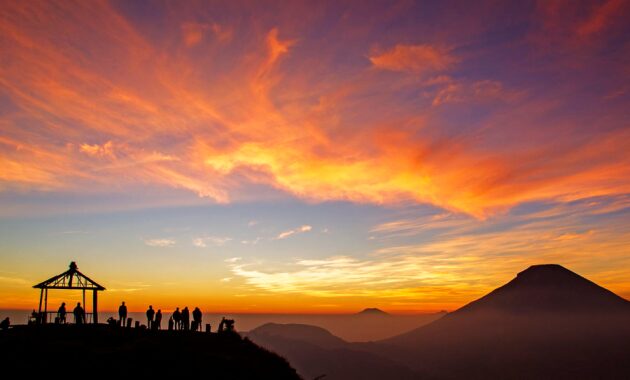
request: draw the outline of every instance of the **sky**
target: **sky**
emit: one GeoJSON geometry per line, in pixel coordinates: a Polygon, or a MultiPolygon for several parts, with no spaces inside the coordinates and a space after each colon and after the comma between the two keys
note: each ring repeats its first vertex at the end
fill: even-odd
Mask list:
{"type": "MultiPolygon", "coordinates": [[[[81,271],[108,289],[102,294],[99,308],[113,310],[124,299],[133,311],[143,311],[150,302],[166,311],[185,304],[216,312],[346,313],[372,306],[399,313],[453,310],[505,283],[532,264],[559,263],[630,300],[630,23],[630,3],[622,0],[588,1],[323,1],[313,2],[289,1],[8,1],[0,5],[0,308],[36,308],[39,295],[31,286],[63,271],[75,260],[81,271]]],[[[54,305],[80,295],[51,292],[49,302],[54,305]]]]}

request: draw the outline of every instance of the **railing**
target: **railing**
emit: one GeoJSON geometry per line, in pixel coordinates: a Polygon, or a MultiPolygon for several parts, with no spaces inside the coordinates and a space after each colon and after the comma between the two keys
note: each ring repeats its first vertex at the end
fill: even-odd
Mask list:
{"type": "MultiPolygon", "coordinates": [[[[38,315],[37,311],[31,315],[28,322],[30,324],[44,324],[53,323],[58,324],[63,323],[59,318],[59,313],[52,311],[48,311],[46,312],[42,312],[38,315]]],[[[84,323],[92,323],[94,313],[84,313],[84,323]]],[[[67,313],[65,323],[76,323],[75,318],[73,313],[67,313]]]]}

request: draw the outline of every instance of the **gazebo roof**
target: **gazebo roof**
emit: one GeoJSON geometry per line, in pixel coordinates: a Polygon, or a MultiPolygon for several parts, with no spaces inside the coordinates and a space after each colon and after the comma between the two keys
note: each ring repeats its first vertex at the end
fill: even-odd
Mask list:
{"type": "Polygon", "coordinates": [[[43,282],[33,286],[33,288],[48,289],[74,289],[97,290],[105,290],[105,288],[92,280],[79,271],[75,262],[71,262],[68,270],[43,282]]]}

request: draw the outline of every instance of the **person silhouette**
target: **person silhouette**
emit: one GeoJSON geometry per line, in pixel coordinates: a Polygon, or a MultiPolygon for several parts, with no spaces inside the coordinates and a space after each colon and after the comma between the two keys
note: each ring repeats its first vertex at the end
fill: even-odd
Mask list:
{"type": "Polygon", "coordinates": [[[188,307],[186,306],[182,311],[181,316],[181,320],[183,327],[184,330],[187,331],[190,329],[190,323],[189,325],[190,319],[190,313],[188,307]]]}
{"type": "Polygon", "coordinates": [[[73,312],[75,320],[75,324],[80,325],[82,325],[85,321],[85,314],[84,310],[81,306],[81,302],[78,302],[76,307],[74,308],[73,312]]]}
{"type": "Polygon", "coordinates": [[[66,313],[67,315],[65,304],[66,306],[65,302],[62,302],[62,303],[58,310],[58,323],[63,324],[67,323],[66,322],[66,313]]]}
{"type": "Polygon", "coordinates": [[[147,322],[147,328],[150,329],[152,328],[153,320],[155,315],[155,311],[153,310],[152,305],[149,305],[149,307],[147,311],[146,310],[147,322]]]}
{"type": "Polygon", "coordinates": [[[119,308],[118,313],[119,311],[119,317],[121,324],[122,328],[123,327],[126,325],[127,315],[127,306],[126,306],[124,301],[123,301],[119,308]]]}
{"type": "Polygon", "coordinates": [[[174,322],[175,330],[179,330],[181,326],[181,313],[179,309],[179,307],[177,307],[172,316],[174,322]]]}
{"type": "Polygon", "coordinates": [[[194,327],[193,329],[194,331],[201,330],[202,318],[202,314],[201,310],[197,307],[193,310],[192,314],[194,323],[193,322],[194,327]]]}
{"type": "Polygon", "coordinates": [[[162,316],[161,309],[158,309],[157,313],[155,315],[154,330],[161,330],[161,324],[162,316]]]}
{"type": "Polygon", "coordinates": [[[7,317],[1,322],[0,323],[0,330],[5,330],[5,331],[9,329],[10,325],[10,321],[9,317],[7,317]]]}
{"type": "Polygon", "coordinates": [[[34,308],[33,310],[30,317],[29,324],[30,324],[32,320],[32,323],[39,324],[41,323],[41,316],[34,308]]]}

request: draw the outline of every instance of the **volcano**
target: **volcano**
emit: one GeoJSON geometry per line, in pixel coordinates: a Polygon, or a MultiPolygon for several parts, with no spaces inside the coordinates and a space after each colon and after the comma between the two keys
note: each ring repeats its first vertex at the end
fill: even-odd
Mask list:
{"type": "Polygon", "coordinates": [[[533,266],[519,273],[514,279],[503,286],[432,323],[401,335],[368,345],[369,350],[399,361],[427,377],[448,379],[463,378],[561,378],[630,378],[630,362],[626,359],[630,348],[630,302],[608,290],[559,265],[549,264],[533,266]]]}
{"type": "Polygon", "coordinates": [[[628,311],[630,307],[630,302],[608,290],[573,272],[558,264],[548,264],[544,265],[535,265],[519,273],[515,279],[485,296],[463,307],[455,312],[460,314],[481,311],[493,311],[520,314],[543,312],[557,313],[611,313],[628,311]]]}

